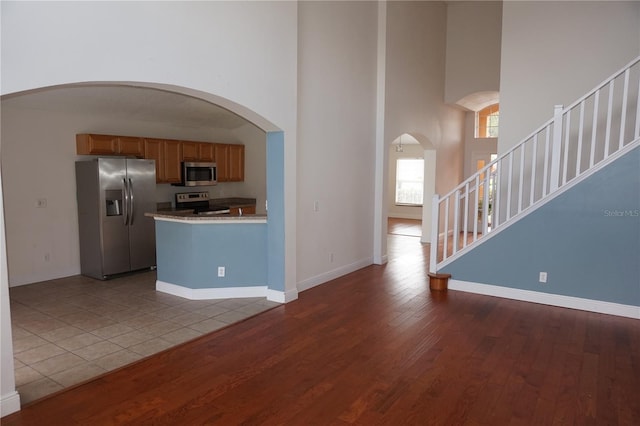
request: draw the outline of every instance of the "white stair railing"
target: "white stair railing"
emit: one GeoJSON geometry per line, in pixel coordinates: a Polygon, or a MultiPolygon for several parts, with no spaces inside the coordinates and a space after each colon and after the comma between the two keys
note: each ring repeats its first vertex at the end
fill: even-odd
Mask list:
{"type": "Polygon", "coordinates": [[[557,104],[553,117],[521,142],[463,182],[443,197],[434,194],[432,205],[432,231],[430,261],[430,272],[434,273],[470,249],[472,245],[499,229],[505,227],[526,211],[542,204],[546,198],[571,181],[604,162],[609,157],[640,137],[640,56],[565,109],[557,104]]]}

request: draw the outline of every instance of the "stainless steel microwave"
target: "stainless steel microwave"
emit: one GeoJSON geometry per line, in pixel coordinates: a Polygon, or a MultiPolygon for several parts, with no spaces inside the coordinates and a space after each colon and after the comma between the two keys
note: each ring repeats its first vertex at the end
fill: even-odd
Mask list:
{"type": "Polygon", "coordinates": [[[182,162],[182,186],[209,186],[217,184],[217,170],[216,163],[210,162],[182,162]]]}

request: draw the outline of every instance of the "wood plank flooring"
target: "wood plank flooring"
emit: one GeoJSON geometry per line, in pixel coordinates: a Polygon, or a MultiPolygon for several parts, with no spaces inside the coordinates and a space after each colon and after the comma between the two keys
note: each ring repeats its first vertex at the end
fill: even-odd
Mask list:
{"type": "Polygon", "coordinates": [[[2,425],[333,425],[349,424],[372,425],[640,425],[640,321],[630,319],[451,291],[430,293],[426,276],[428,248],[415,237],[389,236],[389,264],[368,267],[302,293],[299,299],[63,392],[24,407],[22,411],[2,419],[2,425]]]}

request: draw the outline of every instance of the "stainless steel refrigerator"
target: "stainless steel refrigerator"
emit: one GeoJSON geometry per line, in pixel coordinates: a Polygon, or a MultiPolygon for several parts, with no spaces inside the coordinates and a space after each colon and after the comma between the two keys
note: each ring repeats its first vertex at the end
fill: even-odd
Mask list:
{"type": "Polygon", "coordinates": [[[76,174],[81,270],[81,274],[99,279],[107,279],[111,275],[156,267],[155,249],[155,227],[153,218],[144,216],[145,212],[156,211],[155,188],[156,184],[154,160],[119,158],[99,158],[86,161],[76,161],[76,174]]]}

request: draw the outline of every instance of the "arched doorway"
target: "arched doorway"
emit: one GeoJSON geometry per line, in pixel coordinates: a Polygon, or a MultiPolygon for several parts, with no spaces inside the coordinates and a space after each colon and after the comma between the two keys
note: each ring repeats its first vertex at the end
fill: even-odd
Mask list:
{"type": "MultiPolygon", "coordinates": [[[[234,120],[241,120],[259,128],[263,133],[263,142],[266,146],[266,191],[269,199],[268,242],[267,252],[268,260],[268,287],[284,302],[296,296],[285,291],[284,256],[285,245],[284,240],[284,133],[276,126],[258,114],[230,100],[208,93],[188,88],[151,83],[113,82],[92,82],[41,88],[24,92],[8,94],[1,98],[2,102],[23,100],[30,96],[39,96],[39,102],[45,102],[48,94],[61,90],[102,89],[107,91],[112,88],[150,91],[159,96],[172,96],[184,100],[187,112],[197,104],[207,105],[211,108],[208,112],[214,121],[218,119],[227,122],[234,120]]],[[[9,276],[7,269],[7,250],[4,243],[6,235],[5,218],[6,199],[4,192],[0,192],[4,202],[0,209],[0,215],[2,247],[0,254],[2,258],[1,278],[2,294],[2,341],[3,411],[6,401],[9,407],[18,395],[8,395],[5,385],[13,383],[14,389],[11,335],[11,321],[8,292],[9,276]]],[[[69,161],[74,161],[75,147],[72,134],[95,130],[106,129],[106,125],[96,118],[84,127],[77,127],[70,131],[61,131],[58,136],[69,139],[69,149],[55,154],[69,157],[69,161]]],[[[8,140],[3,138],[3,160],[11,162],[9,145],[8,140]]],[[[108,108],[110,99],[106,96],[90,104],[108,108]]],[[[48,105],[42,103],[39,107],[43,109],[62,109],[62,104],[48,105]]],[[[15,179],[3,179],[4,189],[9,185],[16,184],[15,179]]],[[[194,120],[206,119],[198,116],[198,111],[193,110],[194,120]]],[[[36,143],[44,144],[51,142],[43,138],[36,143]]],[[[49,181],[59,179],[59,176],[48,176],[49,181]]],[[[43,158],[42,161],[54,161],[54,158],[43,158]]],[[[101,112],[103,110],[96,110],[96,116],[101,112]]]]}

